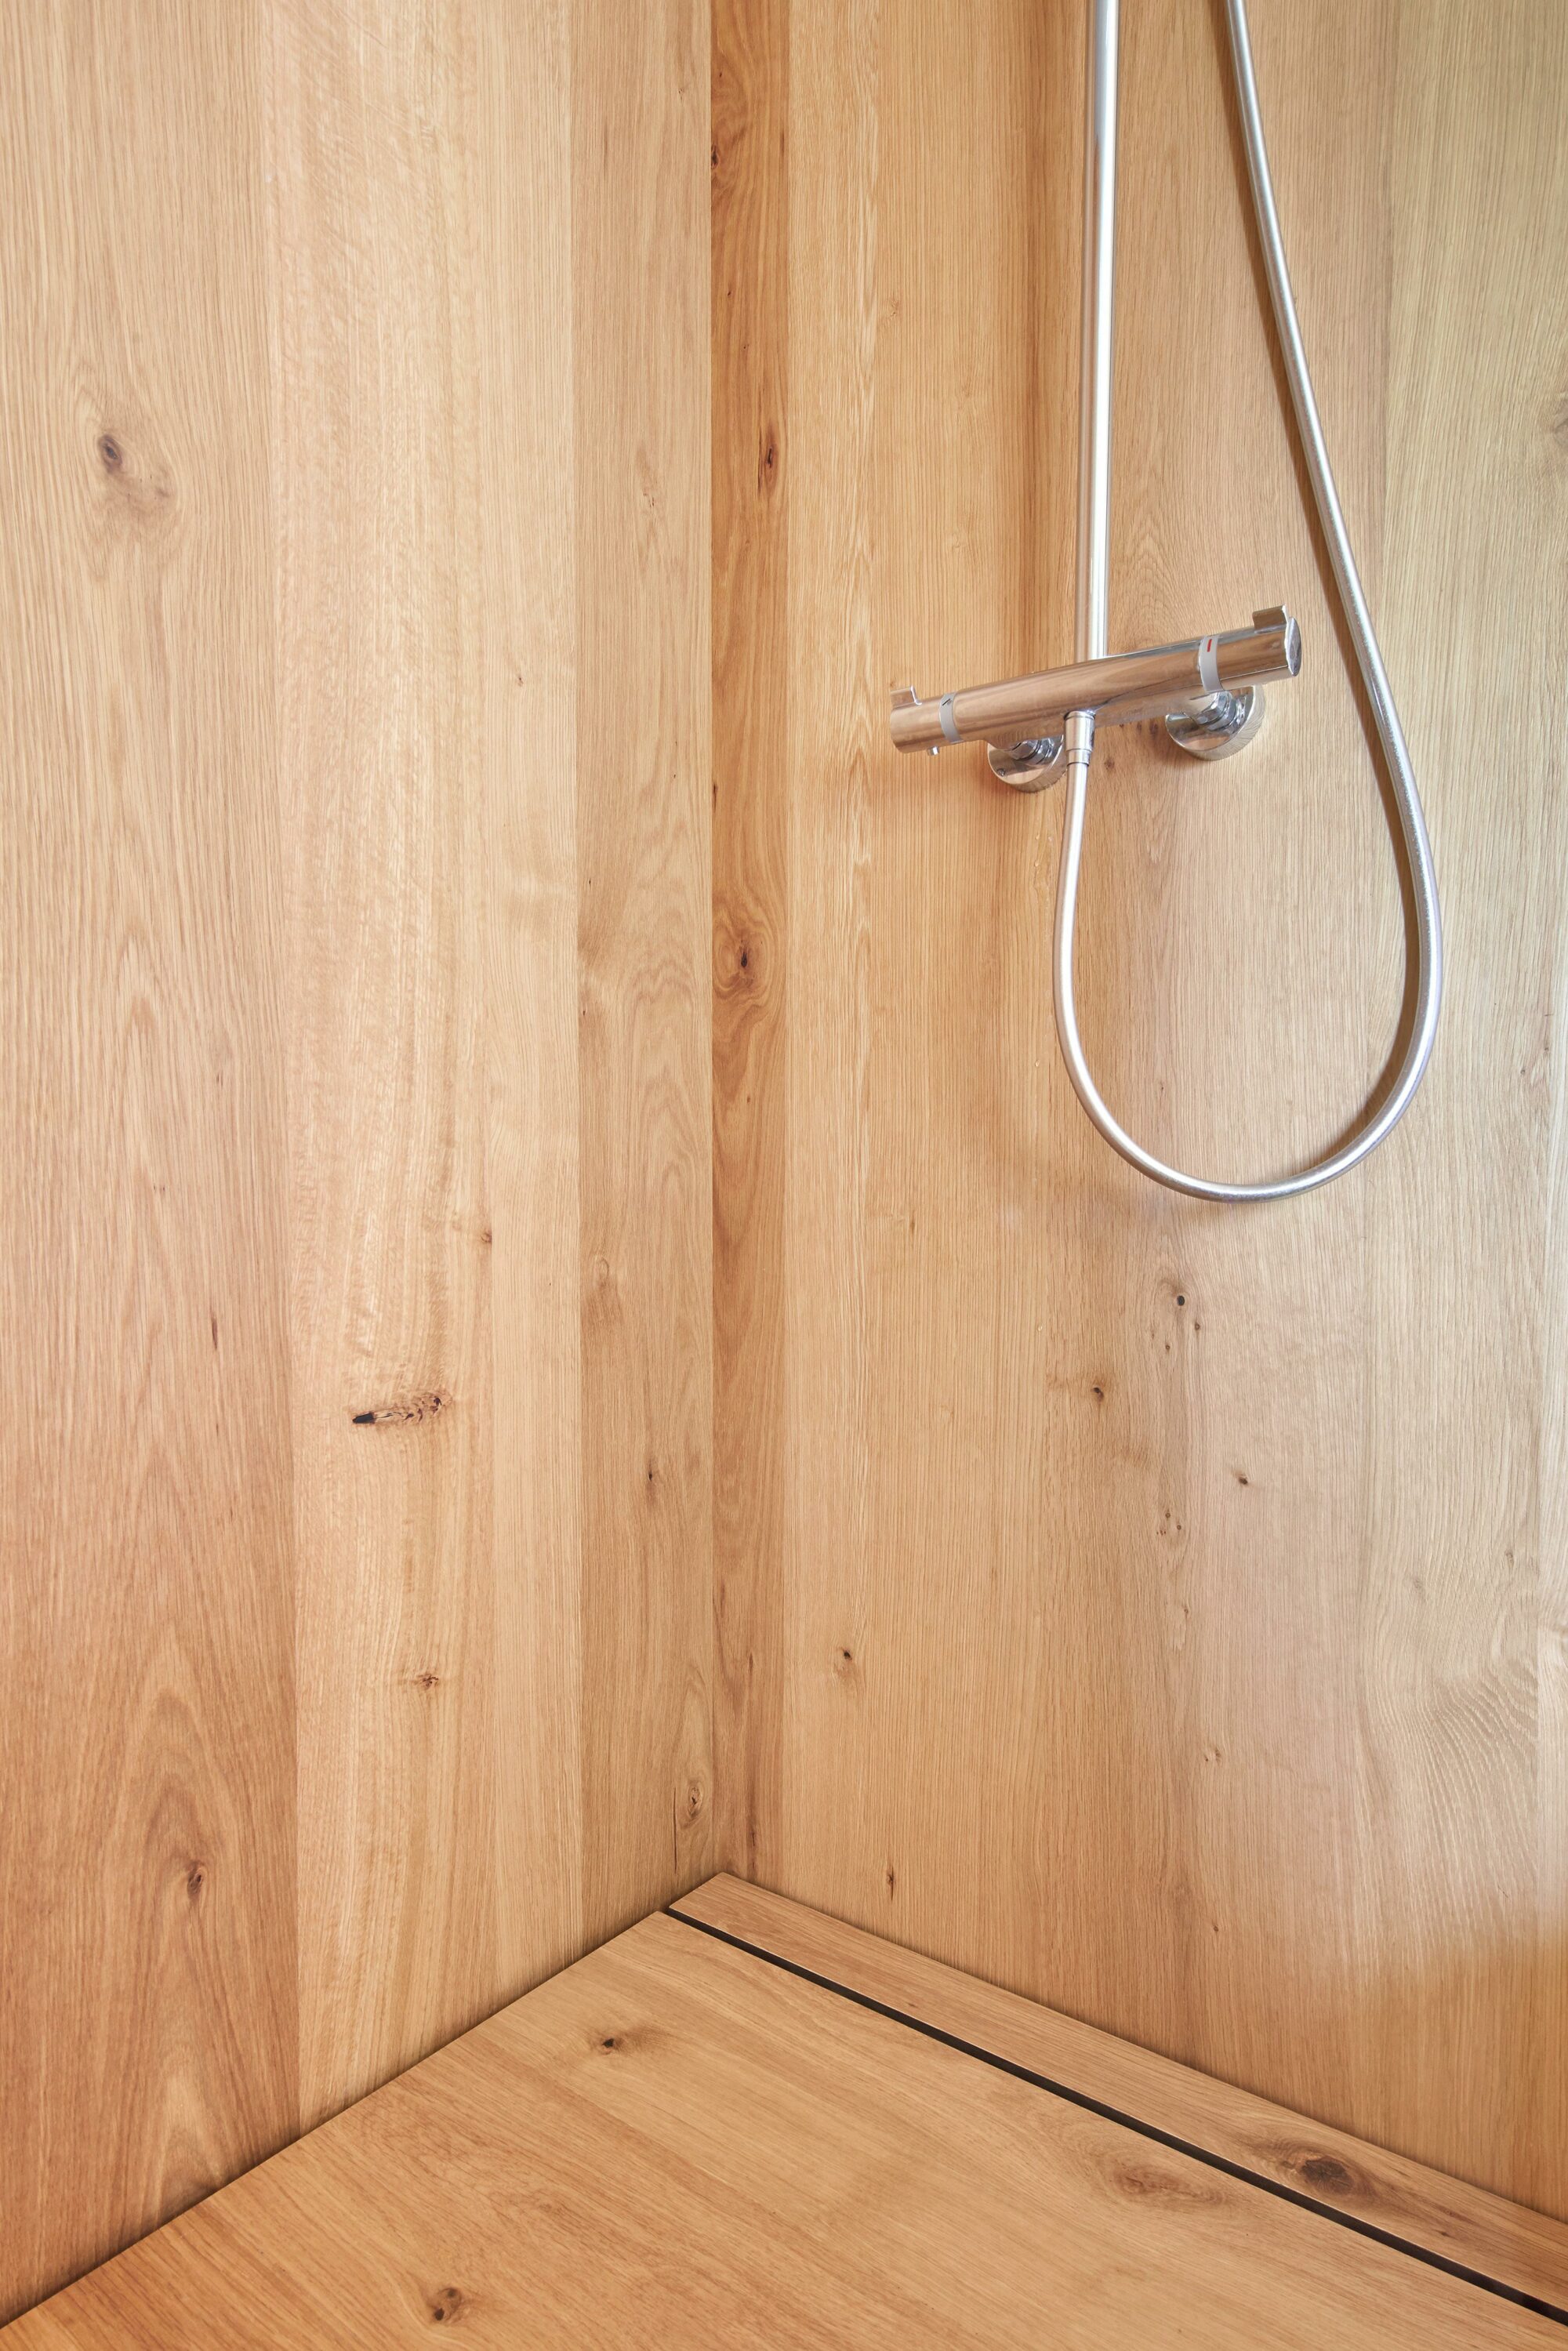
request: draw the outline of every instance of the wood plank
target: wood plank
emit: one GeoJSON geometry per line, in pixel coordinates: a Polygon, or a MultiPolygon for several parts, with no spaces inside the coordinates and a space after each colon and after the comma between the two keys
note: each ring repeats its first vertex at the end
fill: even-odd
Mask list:
{"type": "MultiPolygon", "coordinates": [[[[719,1747],[778,1813],[745,1826],[769,1885],[1385,2147],[1568,2218],[1568,1970],[1561,1322],[1561,1004],[1568,881],[1558,679],[1568,653],[1564,543],[1568,16],[1553,0],[1255,1],[1253,30],[1282,213],[1327,431],[1431,816],[1451,935],[1448,1000],[1432,1078],[1402,1131],[1361,1173],[1310,1200],[1239,1215],[1143,1185],[1086,1128],[1051,1034],[1049,949],[1061,801],[993,790],[979,752],[900,760],[885,743],[886,689],[950,685],[1063,658],[1071,644],[1082,11],[885,1],[789,16],[782,110],[789,298],[783,410],[789,594],[783,635],[758,584],[755,641],[789,676],[788,1053],[754,1068],[753,1158],[720,1164],[720,1229],[783,1151],[778,1262],[734,1258],[733,1327],[788,1301],[772,1421],[739,1383],[727,1428],[767,1485],[783,1461],[782,1536],[719,1557],[727,1614],[779,1648],[782,1698],[758,1708],[728,1674],[719,1747]],[[1464,744],[1496,746],[1483,789],[1464,744]]],[[[1137,1134],[1199,1167],[1260,1174],[1322,1146],[1375,1083],[1399,1030],[1406,931],[1387,820],[1300,476],[1250,232],[1218,11],[1126,0],[1112,633],[1124,645],[1174,638],[1285,596],[1302,615],[1307,664],[1244,759],[1199,775],[1145,729],[1106,737],[1089,820],[1081,952],[1083,1029],[1109,1099],[1137,1134]]],[[[764,361],[718,344],[738,444],[764,361]]]]}
{"type": "Polygon", "coordinates": [[[1536,2298],[1568,2310],[1568,2225],[1311,2120],[1070,2018],[731,1876],[721,1875],[680,1899],[674,1910],[998,2056],[1260,2176],[1536,2298]]]}
{"type": "Polygon", "coordinates": [[[431,2324],[461,2321],[477,2344],[894,2346],[1071,2345],[1082,2351],[1174,2344],[1379,2346],[1379,2351],[1480,2351],[1561,2342],[1554,2324],[1163,2147],[664,1917],[648,1920],[16,2325],[14,2351],[223,2346],[225,2351],[423,2342],[431,2324]]]}
{"type": "Polygon", "coordinates": [[[1567,287],[1551,260],[1568,233],[1568,18],[1555,7],[1467,0],[1437,24],[1402,0],[1389,147],[1400,163],[1390,209],[1391,287],[1384,575],[1392,672],[1414,679],[1412,720],[1428,746],[1452,954],[1432,1149],[1375,1197],[1370,1237],[1380,1304],[1368,1347],[1369,1393],[1388,1405],[1369,1427],[1363,1493],[1370,1535],[1360,1596],[1363,1740],[1356,1797],[1362,1951],[1376,1954],[1380,1989],[1366,2004],[1357,2056],[1370,2088],[1352,2126],[1382,2138],[1407,2114],[1406,2148],[1568,2219],[1568,1815],[1563,1807],[1568,1653],[1562,1553],[1554,1546],[1568,1466],[1549,1443],[1564,1366],[1546,1281],[1568,1081],[1555,1021],[1568,929],[1568,831],[1560,682],[1568,667],[1567,287]],[[1491,732],[1506,786],[1490,809],[1447,749],[1468,726],[1491,732]],[[1531,646],[1531,678],[1508,680],[1521,624],[1531,646]]]}
{"type": "Polygon", "coordinates": [[[613,0],[573,7],[573,244],[578,544],[579,999],[583,1675],[594,1712],[583,1746],[584,1928],[591,1941],[606,1936],[711,1867],[712,1428],[711,862],[707,194],[709,23],[706,0],[671,0],[629,12],[613,0]]]}
{"type": "Polygon", "coordinates": [[[779,657],[788,619],[788,0],[718,0],[713,24],[714,841],[715,1663],[725,1694],[714,1709],[717,1857],[768,1876],[780,1825],[781,1719],[784,1686],[784,1123],[789,758],[788,668],[779,657]]]}
{"type": "Polygon", "coordinates": [[[458,2029],[529,1976],[497,1949],[489,1874],[463,1865],[456,1820],[480,1839],[509,1809],[492,1783],[517,1743],[489,1737],[495,1586],[486,1552],[490,1520],[489,1256],[497,1213],[486,1194],[485,881],[507,868],[481,855],[482,802],[465,785],[478,757],[478,616],[507,602],[483,595],[470,356],[457,331],[476,302],[460,243],[471,143],[465,55],[444,13],[270,11],[277,410],[284,538],[279,590],[293,907],[296,1348],[304,1370],[295,1456],[300,1488],[306,1917],[301,1978],[308,2112],[319,2116],[458,2029]],[[362,452],[379,444],[403,452],[401,462],[367,469],[362,452]],[[444,119],[439,142],[424,135],[429,106],[444,119]]]}
{"type": "Polygon", "coordinates": [[[57,2285],[555,1969],[709,1867],[710,1510],[707,16],[696,0],[591,16],[570,0],[236,0],[218,10],[167,0],[0,2],[0,183],[6,197],[0,472],[16,528],[0,535],[6,910],[0,1050],[8,1171],[1,1294],[13,1343],[0,1424],[0,2315],[57,2285]],[[657,718],[620,742],[604,716],[624,685],[657,718]]]}
{"type": "Polygon", "coordinates": [[[278,683],[290,904],[291,1281],[299,1571],[300,2040],[304,2117],[318,2121],[485,2013],[494,1945],[492,1873],[465,1865],[464,1849],[491,1821],[489,1488],[494,1446],[489,1377],[479,797],[467,787],[476,758],[473,505],[465,496],[472,423],[452,329],[452,219],[467,145],[458,75],[435,8],[350,0],[330,9],[281,0],[270,7],[269,159],[275,282],[273,391],[279,444],[278,683]]]}
{"type": "Polygon", "coordinates": [[[580,1333],[577,673],[578,617],[570,0],[525,0],[525,5],[474,11],[475,267],[467,298],[477,404],[474,492],[481,542],[486,976],[487,1201],[491,1276],[489,1345],[495,1426],[493,1545],[497,1792],[492,1847],[497,1940],[493,2005],[556,1971],[583,1949],[583,1777],[574,1761],[591,1729],[591,1695],[583,1683],[581,1495],[584,1464],[580,1333]]]}
{"type": "Polygon", "coordinates": [[[173,0],[133,10],[60,3],[0,8],[0,538],[1,1152],[0,1314],[6,1342],[0,1466],[0,2316],[14,2311],[268,2152],[297,2127],[292,1534],[289,1476],[282,903],[274,720],[260,51],[252,13],[173,0]]]}
{"type": "Polygon", "coordinates": [[[707,1867],[711,1277],[709,1249],[706,78],[693,73],[706,16],[691,6],[645,12],[624,39],[578,9],[511,16],[360,0],[353,6],[274,8],[278,407],[287,474],[280,620],[299,944],[294,1113],[302,1617],[302,2026],[308,2116],[319,2119],[707,1867]],[[645,732],[621,727],[607,680],[657,714],[645,732]],[[400,461],[366,468],[361,453],[384,442],[400,461]]]}

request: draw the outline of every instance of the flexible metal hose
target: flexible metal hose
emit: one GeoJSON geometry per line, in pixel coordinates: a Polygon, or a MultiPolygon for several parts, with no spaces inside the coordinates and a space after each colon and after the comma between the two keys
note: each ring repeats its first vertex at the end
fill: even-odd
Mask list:
{"type": "MultiPolygon", "coordinates": [[[[1414,897],[1417,1002],[1410,1039],[1394,1086],[1378,1112],[1338,1152],[1294,1175],[1263,1183],[1237,1184],[1193,1176],[1159,1160],[1126,1134],[1102,1097],[1084,1059],[1072,990],[1074,932],[1093,726],[1081,713],[1069,722],[1065,820],[1059,881],[1054,959],[1055,1009],[1060,1040],[1074,1089],[1097,1130],[1124,1159],[1153,1180],[1192,1197],[1230,1203],[1278,1199],[1306,1192],[1350,1170],[1377,1147],[1402,1117],[1421,1082],[1434,1041],[1441,993],[1441,925],[1436,878],[1420,799],[1396,708],[1375,634],[1338,498],[1291,291],[1260,117],[1245,0],[1226,0],[1231,52],[1255,213],[1297,423],[1347,626],[1387,765],[1414,897]]],[[[1113,78],[1114,5],[1103,11],[1109,19],[1113,78]]],[[[1108,298],[1102,329],[1109,341],[1108,298]]]]}

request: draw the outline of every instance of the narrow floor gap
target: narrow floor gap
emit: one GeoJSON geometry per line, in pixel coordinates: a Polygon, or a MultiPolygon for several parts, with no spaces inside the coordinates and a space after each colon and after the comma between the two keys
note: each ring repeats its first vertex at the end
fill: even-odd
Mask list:
{"type": "Polygon", "coordinates": [[[1568,2311],[1252,2169],[965,2039],[671,1906],[665,1915],[686,1927],[1076,2106],[1344,2229],[1568,2328],[1568,2311]]]}

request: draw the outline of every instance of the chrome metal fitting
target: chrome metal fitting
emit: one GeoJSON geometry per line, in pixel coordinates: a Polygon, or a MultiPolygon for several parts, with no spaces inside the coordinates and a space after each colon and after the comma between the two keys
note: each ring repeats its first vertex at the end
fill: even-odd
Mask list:
{"type": "Polygon", "coordinates": [[[988,746],[988,758],[992,773],[1016,789],[1027,791],[1044,789],[1056,778],[1062,763],[1064,738],[1059,734],[1019,740],[1009,745],[992,743],[988,746]]]}
{"type": "Polygon", "coordinates": [[[1259,684],[1231,692],[1223,688],[1211,695],[1193,698],[1185,707],[1166,714],[1165,724],[1171,741],[1189,755],[1210,761],[1230,756],[1251,741],[1261,728],[1265,713],[1264,691],[1259,684]]]}
{"type": "Polygon", "coordinates": [[[1071,710],[1065,720],[1064,741],[1064,762],[1070,768],[1078,765],[1087,769],[1092,756],[1096,727],[1096,714],[1092,708],[1071,710]]]}

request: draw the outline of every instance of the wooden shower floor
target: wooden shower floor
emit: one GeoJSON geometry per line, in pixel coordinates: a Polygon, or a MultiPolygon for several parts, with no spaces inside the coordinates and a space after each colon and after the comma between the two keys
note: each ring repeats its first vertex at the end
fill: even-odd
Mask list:
{"type": "Polygon", "coordinates": [[[424,2345],[439,2325],[471,2346],[1283,2346],[1473,2351],[1566,2343],[1568,2230],[730,1879],[718,1879],[629,1932],[1,2332],[8,2351],[293,2350],[424,2345]]]}

